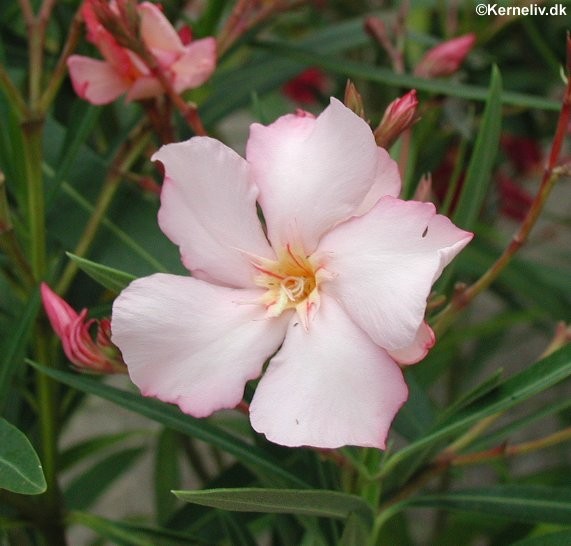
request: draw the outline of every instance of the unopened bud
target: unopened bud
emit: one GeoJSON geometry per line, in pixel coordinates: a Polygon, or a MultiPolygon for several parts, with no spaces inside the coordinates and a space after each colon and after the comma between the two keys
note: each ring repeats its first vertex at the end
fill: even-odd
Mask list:
{"type": "Polygon", "coordinates": [[[387,108],[380,123],[374,132],[375,139],[378,146],[385,148],[389,148],[403,132],[413,125],[418,119],[416,114],[418,103],[416,96],[416,90],[412,90],[403,96],[392,101],[387,108]]]}
{"type": "Polygon", "coordinates": [[[415,69],[414,74],[421,77],[430,78],[441,77],[451,75],[457,71],[475,44],[476,36],[474,33],[470,33],[447,41],[429,50],[420,61],[415,69]]]}
{"type": "Polygon", "coordinates": [[[95,373],[126,373],[127,369],[119,350],[111,341],[110,319],[87,319],[87,308],[78,313],[64,300],[49,288],[48,284],[42,283],[41,288],[42,301],[52,327],[62,342],[63,350],[67,357],[79,371],[95,373]],[[95,327],[95,335],[90,334],[95,327]]]}
{"type": "Polygon", "coordinates": [[[351,80],[348,80],[346,85],[344,97],[344,102],[345,106],[352,110],[355,114],[364,119],[365,117],[365,113],[363,101],[362,97],[354,84],[351,80]]]}

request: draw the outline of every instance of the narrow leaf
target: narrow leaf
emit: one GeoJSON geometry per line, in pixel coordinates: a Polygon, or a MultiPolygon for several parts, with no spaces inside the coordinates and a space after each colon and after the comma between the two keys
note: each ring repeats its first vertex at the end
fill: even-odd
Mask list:
{"type": "Polygon", "coordinates": [[[96,454],[105,449],[141,433],[138,431],[130,431],[111,434],[107,434],[90,438],[82,442],[73,445],[62,452],[58,460],[61,471],[67,470],[83,460],[96,454]]]}
{"type": "Polygon", "coordinates": [[[23,433],[4,419],[0,418],[0,489],[5,489],[17,493],[31,495],[43,493],[47,487],[39,459],[31,444],[23,433]]]}
{"type": "Polygon", "coordinates": [[[386,464],[383,471],[385,473],[405,459],[429,446],[464,431],[473,424],[486,417],[511,408],[520,404],[526,400],[556,384],[571,375],[571,346],[570,344],[501,383],[487,395],[479,399],[451,418],[439,424],[439,426],[420,439],[399,451],[386,464]]]}
{"type": "Polygon", "coordinates": [[[445,411],[444,417],[448,417],[452,416],[463,408],[476,401],[486,395],[500,384],[503,374],[503,369],[500,368],[494,372],[491,376],[487,378],[481,383],[474,388],[463,394],[450,406],[445,411]]]}
{"type": "Polygon", "coordinates": [[[128,273],[100,264],[91,261],[68,252],[67,255],[77,266],[94,280],[106,288],[117,293],[127,287],[129,283],[133,281],[136,277],[128,273]]]}
{"type": "Polygon", "coordinates": [[[444,509],[473,512],[506,518],[527,523],[542,523],[568,524],[571,520],[571,488],[521,485],[506,485],[487,488],[453,492],[445,494],[428,495],[417,498],[410,503],[414,506],[433,507],[444,509]]]}
{"type": "Polygon", "coordinates": [[[123,475],[144,452],[144,448],[137,447],[124,450],[120,452],[112,454],[99,461],[73,481],[69,486],[64,493],[67,505],[74,509],[81,510],[89,508],[105,491],[114,481],[123,475]]]}
{"type": "Polygon", "coordinates": [[[113,521],[105,518],[81,512],[73,512],[67,517],[70,523],[82,525],[91,529],[101,536],[111,541],[113,545],[124,546],[194,546],[204,545],[208,544],[188,534],[171,531],[166,529],[143,526],[122,522],[113,521]]]}
{"type": "Polygon", "coordinates": [[[27,303],[24,309],[19,322],[11,335],[6,337],[7,341],[6,345],[0,358],[0,412],[3,408],[8,398],[8,393],[11,387],[12,379],[19,366],[24,364],[24,356],[38,310],[40,302],[39,290],[34,290],[27,303]]]}
{"type": "Polygon", "coordinates": [[[283,483],[300,487],[308,487],[305,482],[284,469],[261,450],[240,440],[205,420],[197,419],[182,413],[176,407],[120,389],[109,386],[88,377],[45,367],[30,361],[32,365],[47,375],[81,391],[101,397],[129,410],[143,415],[168,427],[203,441],[220,449],[234,456],[244,464],[249,466],[257,473],[271,478],[274,482],[283,483]]]}
{"type": "MultiPolygon", "coordinates": [[[[334,73],[341,74],[352,79],[362,79],[400,88],[416,89],[422,91],[484,102],[488,96],[487,89],[483,87],[455,82],[452,86],[450,81],[442,78],[436,79],[425,79],[405,74],[399,74],[388,68],[373,66],[367,63],[355,61],[330,55],[321,55],[310,50],[292,46],[281,42],[266,42],[255,44],[260,47],[269,50],[274,54],[297,60],[305,66],[317,66],[334,73]]],[[[547,99],[543,97],[514,92],[505,92],[502,96],[502,104],[541,110],[559,111],[561,103],[555,100],[547,99]]]]}
{"type": "Polygon", "coordinates": [[[521,540],[511,544],[510,546],[569,546],[571,543],[571,530],[567,530],[558,532],[538,535],[521,540]]]}
{"type": "Polygon", "coordinates": [[[370,508],[362,498],[335,491],[321,490],[300,490],[278,489],[241,488],[239,489],[221,489],[186,491],[174,491],[175,495],[184,501],[210,507],[233,511],[291,514],[339,518],[346,518],[352,513],[358,514],[367,523],[372,523],[372,513],[370,508]]]}
{"type": "Polygon", "coordinates": [[[220,518],[224,527],[229,540],[232,546],[256,546],[256,541],[248,529],[245,525],[240,525],[233,514],[223,513],[220,513],[220,518]]]}
{"type": "Polygon", "coordinates": [[[490,88],[481,125],[459,199],[454,211],[453,220],[464,229],[472,230],[483,205],[487,190],[492,179],[492,171],[499,144],[501,128],[501,110],[502,86],[500,72],[495,66],[492,71],[490,88]]]}
{"type": "Polygon", "coordinates": [[[369,531],[361,518],[352,512],[347,519],[343,533],[340,542],[340,546],[361,546],[367,543],[369,531]]]}
{"type": "Polygon", "coordinates": [[[157,439],[157,445],[155,452],[154,484],[155,502],[155,509],[157,516],[157,521],[162,525],[171,517],[177,505],[176,500],[170,491],[178,488],[180,484],[180,471],[179,467],[180,443],[180,434],[164,427],[157,439]]]}

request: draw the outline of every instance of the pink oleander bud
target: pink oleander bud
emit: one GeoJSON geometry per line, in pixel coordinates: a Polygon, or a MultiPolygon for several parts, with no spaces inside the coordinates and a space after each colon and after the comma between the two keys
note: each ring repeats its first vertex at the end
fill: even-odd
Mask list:
{"type": "Polygon", "coordinates": [[[476,41],[476,36],[473,32],[465,35],[449,40],[429,50],[419,62],[414,71],[415,75],[425,78],[431,78],[447,76],[456,72],[472,49],[476,41]]]}
{"type": "Polygon", "coordinates": [[[352,81],[348,80],[346,85],[344,97],[344,104],[351,110],[360,117],[364,119],[365,117],[365,113],[363,100],[361,95],[352,81]]]}
{"type": "Polygon", "coordinates": [[[412,126],[418,120],[417,113],[418,100],[416,96],[416,90],[412,90],[403,96],[392,101],[387,108],[380,123],[373,133],[378,146],[385,148],[389,148],[405,130],[412,126]]]}
{"type": "Polygon", "coordinates": [[[119,350],[111,341],[110,321],[106,318],[99,320],[87,318],[88,309],[83,309],[79,314],[64,300],[49,288],[47,284],[41,283],[41,292],[43,305],[52,327],[61,340],[64,352],[68,358],[79,371],[95,373],[126,373],[127,371],[119,350]],[[91,331],[95,327],[95,336],[92,336],[91,331]]]}

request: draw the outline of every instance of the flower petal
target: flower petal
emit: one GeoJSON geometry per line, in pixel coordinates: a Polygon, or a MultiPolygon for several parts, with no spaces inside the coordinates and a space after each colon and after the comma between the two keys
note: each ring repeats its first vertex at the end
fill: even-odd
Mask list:
{"type": "Polygon", "coordinates": [[[140,31],[142,39],[147,46],[152,49],[160,49],[166,51],[182,51],[183,47],[182,43],[178,34],[159,7],[149,2],[143,2],[137,6],[137,10],[140,16],[140,31]]]}
{"type": "Polygon", "coordinates": [[[402,349],[412,344],[424,317],[426,301],[432,285],[444,268],[471,239],[473,235],[454,226],[448,218],[437,214],[432,203],[406,202],[390,197],[383,197],[372,210],[363,216],[354,218],[338,226],[324,237],[318,248],[325,261],[324,267],[335,277],[322,288],[338,299],[354,321],[370,335],[373,341],[389,351],[402,349]]]}
{"type": "Polygon", "coordinates": [[[110,64],[106,62],[77,55],[73,55],[68,58],[67,63],[73,87],[77,95],[83,99],[95,105],[101,105],[110,103],[126,92],[129,86],[129,81],[121,76],[110,64]]]}
{"type": "Polygon", "coordinates": [[[165,182],[162,190],[159,223],[164,233],[180,247],[183,263],[192,271],[194,276],[235,287],[254,287],[253,278],[257,273],[244,251],[261,257],[275,259],[262,230],[256,211],[256,201],[258,190],[249,178],[249,170],[246,161],[220,142],[207,137],[196,137],[184,142],[163,146],[152,158],[163,163],[165,170],[165,182]]]}
{"type": "Polygon", "coordinates": [[[399,365],[408,365],[415,364],[423,360],[435,343],[435,337],[434,333],[428,324],[423,321],[418,329],[412,344],[401,349],[390,351],[389,354],[399,365]]]}
{"type": "Polygon", "coordinates": [[[174,84],[175,90],[179,93],[188,89],[196,88],[208,80],[214,71],[216,66],[216,42],[214,38],[206,38],[194,41],[190,45],[185,47],[185,53],[170,67],[174,75],[174,84]]]}
{"type": "Polygon", "coordinates": [[[251,165],[255,181],[260,189],[259,201],[267,222],[269,238],[275,249],[295,240],[302,245],[308,254],[314,250],[321,236],[330,228],[353,215],[366,196],[375,180],[379,154],[372,133],[367,123],[335,99],[331,99],[331,103],[318,118],[296,115],[283,116],[267,127],[255,123],[251,127],[246,156],[251,165]]]}
{"type": "Polygon", "coordinates": [[[62,298],[51,289],[46,283],[42,282],[40,286],[41,296],[43,305],[51,325],[53,329],[60,338],[63,339],[72,323],[78,318],[79,314],[62,298]]]}
{"type": "Polygon", "coordinates": [[[235,407],[242,399],[245,383],[259,375],[265,361],[279,346],[283,339],[291,313],[285,313],[277,319],[263,320],[265,309],[260,305],[251,305],[261,294],[261,290],[239,290],[215,286],[193,278],[162,274],[155,275],[134,281],[114,302],[112,321],[112,340],[121,350],[132,380],[146,396],[153,396],[167,402],[175,403],[185,412],[197,417],[205,417],[218,409],[235,407]]]}
{"type": "Polygon", "coordinates": [[[384,448],[389,427],[396,413],[405,401],[408,393],[401,371],[384,350],[374,344],[364,332],[356,326],[333,299],[324,296],[318,313],[307,331],[294,319],[290,324],[283,346],[270,363],[268,369],[260,381],[250,407],[250,419],[255,430],[265,434],[268,440],[291,447],[305,445],[323,448],[335,448],[345,445],[354,445],[384,448]]]}
{"type": "Polygon", "coordinates": [[[126,99],[129,101],[141,100],[160,96],[164,94],[164,90],[160,82],[155,77],[149,76],[139,76],[128,91],[126,99]]]}
{"type": "Polygon", "coordinates": [[[377,173],[372,186],[355,213],[357,217],[367,212],[378,202],[380,198],[386,196],[398,197],[401,189],[401,179],[397,163],[393,160],[384,148],[378,148],[378,152],[379,158],[377,168],[377,173]]]}

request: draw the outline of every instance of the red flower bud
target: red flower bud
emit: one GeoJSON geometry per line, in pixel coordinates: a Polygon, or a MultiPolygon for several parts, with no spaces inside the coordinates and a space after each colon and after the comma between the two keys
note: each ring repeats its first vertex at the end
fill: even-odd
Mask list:
{"type": "Polygon", "coordinates": [[[377,145],[388,149],[405,130],[412,126],[418,119],[416,114],[418,103],[416,96],[416,90],[412,90],[403,96],[392,101],[387,108],[380,123],[374,132],[375,138],[377,145]]]}
{"type": "Polygon", "coordinates": [[[414,71],[415,75],[426,78],[433,78],[451,75],[457,71],[475,44],[476,38],[475,34],[471,33],[447,41],[429,50],[419,62],[414,71]]]}

